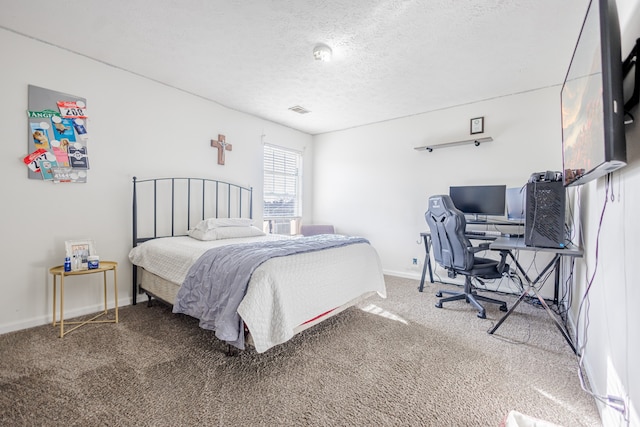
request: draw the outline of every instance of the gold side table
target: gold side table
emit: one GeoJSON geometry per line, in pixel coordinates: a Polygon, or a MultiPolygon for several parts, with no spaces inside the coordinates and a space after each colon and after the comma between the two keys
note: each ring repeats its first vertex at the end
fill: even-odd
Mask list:
{"type": "Polygon", "coordinates": [[[68,333],[86,324],[93,323],[118,323],[118,308],[117,285],[117,262],[109,261],[99,261],[99,268],[94,269],[64,272],[64,266],[59,266],[53,267],[49,270],[53,277],[53,327],[60,326],[60,338],[64,337],[68,333]],[[66,331],[64,329],[65,322],[64,319],[64,289],[65,277],[72,276],[78,276],[99,273],[103,272],[104,310],[89,320],[83,321],[66,322],[66,324],[72,324],[76,326],[66,331]],[[115,318],[110,320],[100,319],[102,320],[96,320],[107,313],[107,272],[112,270],[113,274],[114,297],[115,309],[115,318]],[[57,316],[56,309],[56,299],[57,277],[60,276],[60,321],[55,320],[57,316]]]}

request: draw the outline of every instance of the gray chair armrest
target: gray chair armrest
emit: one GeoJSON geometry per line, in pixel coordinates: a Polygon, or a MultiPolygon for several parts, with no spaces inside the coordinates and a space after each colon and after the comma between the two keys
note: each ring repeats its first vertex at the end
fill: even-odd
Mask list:
{"type": "Polygon", "coordinates": [[[468,250],[473,253],[475,254],[475,253],[487,250],[489,250],[490,246],[490,243],[486,242],[484,243],[482,243],[476,246],[468,247],[468,250]]]}

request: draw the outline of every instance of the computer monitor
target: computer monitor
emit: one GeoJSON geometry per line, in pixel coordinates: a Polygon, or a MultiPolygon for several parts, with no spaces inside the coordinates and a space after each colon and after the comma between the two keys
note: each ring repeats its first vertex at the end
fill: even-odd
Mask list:
{"type": "Polygon", "coordinates": [[[520,222],[524,222],[525,218],[526,200],[526,187],[518,187],[514,188],[506,188],[506,204],[507,218],[509,221],[520,222]]]}
{"type": "Polygon", "coordinates": [[[452,186],[449,190],[449,194],[456,208],[466,214],[472,214],[476,216],[504,216],[505,210],[505,203],[506,185],[484,185],[480,186],[452,186]]]}

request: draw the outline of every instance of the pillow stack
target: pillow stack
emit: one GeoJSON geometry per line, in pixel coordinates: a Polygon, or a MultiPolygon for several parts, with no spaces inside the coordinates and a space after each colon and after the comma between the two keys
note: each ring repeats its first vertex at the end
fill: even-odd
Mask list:
{"type": "Polygon", "coordinates": [[[248,218],[209,218],[200,221],[194,229],[188,231],[188,235],[193,238],[204,241],[246,237],[261,236],[266,235],[263,231],[252,225],[253,220],[248,218]]]}

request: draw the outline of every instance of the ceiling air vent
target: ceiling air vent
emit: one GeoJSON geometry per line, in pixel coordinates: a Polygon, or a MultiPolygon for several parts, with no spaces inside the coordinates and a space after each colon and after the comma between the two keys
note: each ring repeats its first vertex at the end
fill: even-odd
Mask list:
{"type": "Polygon", "coordinates": [[[301,114],[305,114],[311,112],[301,106],[297,105],[296,106],[290,107],[289,110],[301,114]]]}

